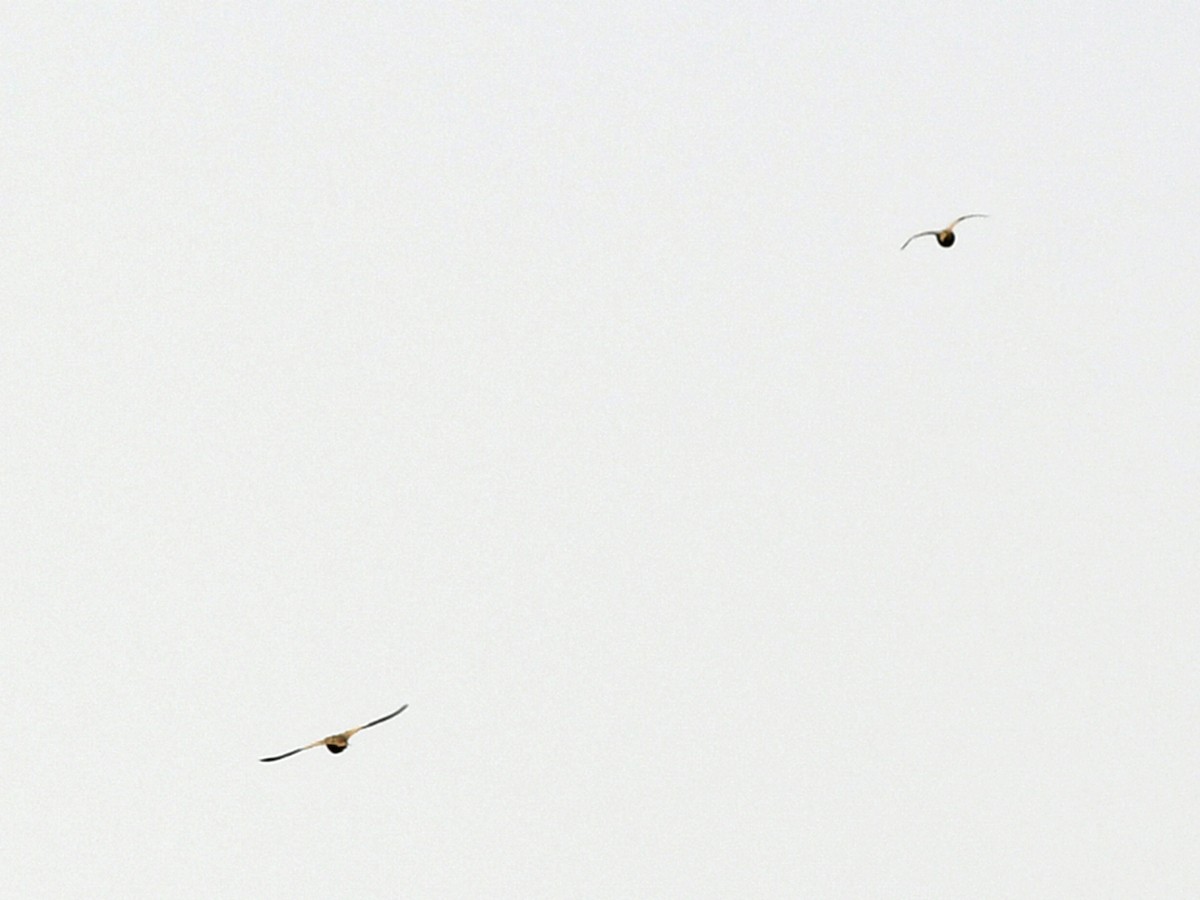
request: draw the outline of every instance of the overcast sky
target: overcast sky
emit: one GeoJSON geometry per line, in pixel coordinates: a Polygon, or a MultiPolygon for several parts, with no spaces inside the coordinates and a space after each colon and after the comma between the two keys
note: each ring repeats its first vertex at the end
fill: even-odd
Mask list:
{"type": "Polygon", "coordinates": [[[0,555],[0,710],[6,724],[0,883],[19,897],[1192,897],[1199,896],[1200,392],[1200,87],[1194,5],[693,3],[7,4],[0,13],[0,555]],[[411,705],[334,757],[319,749],[267,766],[256,761],[387,713],[411,705]],[[969,212],[952,250],[905,238],[969,212]]]}

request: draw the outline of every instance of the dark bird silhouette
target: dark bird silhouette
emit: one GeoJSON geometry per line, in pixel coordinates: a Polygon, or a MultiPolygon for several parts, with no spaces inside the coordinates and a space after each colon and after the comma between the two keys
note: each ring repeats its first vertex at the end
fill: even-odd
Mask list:
{"type": "Polygon", "coordinates": [[[945,228],[939,231],[925,231],[912,235],[904,244],[901,249],[905,249],[912,240],[922,236],[935,236],[940,246],[947,248],[951,247],[955,241],[955,235],[953,230],[958,224],[966,219],[977,217],[987,217],[987,214],[967,214],[956,219],[945,228]]]}
{"type": "Polygon", "coordinates": [[[261,759],[260,762],[271,762],[283,759],[308,749],[324,745],[330,752],[335,754],[340,753],[346,749],[350,738],[358,732],[391,719],[407,709],[408,703],[397,710],[385,716],[358,727],[350,729],[341,733],[329,736],[305,746],[276,756],[261,759]]]}

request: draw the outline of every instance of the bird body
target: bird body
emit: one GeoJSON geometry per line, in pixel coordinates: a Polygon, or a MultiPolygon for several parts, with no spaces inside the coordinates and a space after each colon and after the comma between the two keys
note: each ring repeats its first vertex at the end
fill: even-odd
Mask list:
{"type": "Polygon", "coordinates": [[[259,762],[270,762],[277,761],[314,747],[325,746],[330,752],[335,754],[343,752],[347,748],[350,738],[358,732],[391,719],[407,709],[408,703],[397,710],[385,716],[368,723],[316,741],[304,746],[277,756],[263,758],[259,762]]]}
{"type": "Polygon", "coordinates": [[[913,235],[902,245],[901,250],[905,249],[912,240],[922,236],[935,236],[939,245],[945,248],[951,247],[955,242],[956,237],[953,230],[958,224],[966,219],[978,217],[987,217],[987,214],[969,214],[957,218],[945,228],[939,231],[924,231],[913,235]]]}

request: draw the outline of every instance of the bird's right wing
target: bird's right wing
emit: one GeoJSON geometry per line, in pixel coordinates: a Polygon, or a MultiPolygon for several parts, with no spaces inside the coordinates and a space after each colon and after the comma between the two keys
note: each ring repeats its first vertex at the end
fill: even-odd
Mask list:
{"type": "Polygon", "coordinates": [[[308,749],[324,744],[326,740],[322,739],[300,748],[276,756],[260,759],[259,762],[271,762],[281,760],[308,749]]]}
{"type": "Polygon", "coordinates": [[[936,236],[940,233],[936,231],[925,231],[913,235],[902,245],[901,250],[905,249],[912,240],[922,236],[936,236]]]}

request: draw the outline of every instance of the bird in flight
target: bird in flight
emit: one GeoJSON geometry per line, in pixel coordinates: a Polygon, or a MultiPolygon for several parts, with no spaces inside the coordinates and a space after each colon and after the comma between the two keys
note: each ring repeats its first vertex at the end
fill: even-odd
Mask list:
{"type": "Polygon", "coordinates": [[[397,710],[385,716],[358,727],[347,730],[341,733],[329,736],[297,749],[279,755],[261,759],[260,762],[271,762],[283,759],[305,750],[324,745],[332,754],[340,753],[346,749],[350,738],[360,731],[391,719],[407,709],[408,703],[397,710]]]}
{"type": "Polygon", "coordinates": [[[911,241],[922,236],[935,236],[940,246],[947,248],[951,247],[955,241],[955,235],[953,230],[958,224],[966,219],[978,217],[987,217],[987,214],[967,214],[956,219],[945,228],[939,231],[925,231],[915,234],[908,239],[901,248],[902,250],[906,248],[911,241]]]}

